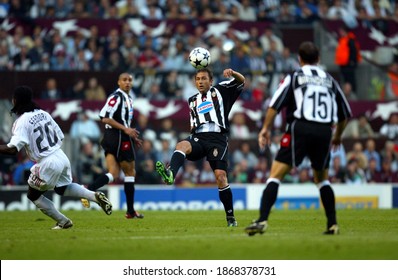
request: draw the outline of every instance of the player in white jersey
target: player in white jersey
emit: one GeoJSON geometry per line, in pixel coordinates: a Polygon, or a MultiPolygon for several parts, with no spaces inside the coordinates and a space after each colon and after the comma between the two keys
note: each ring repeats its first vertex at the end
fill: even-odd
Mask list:
{"type": "Polygon", "coordinates": [[[16,155],[24,147],[30,159],[36,162],[30,171],[31,173],[27,182],[29,187],[27,196],[43,213],[56,221],[56,225],[52,229],[66,229],[73,226],[72,221],[56,209],[52,201],[45,197],[44,194],[47,190],[53,190],[58,194],[62,196],[82,197],[94,202],[98,203],[107,215],[112,214],[112,206],[105,194],[98,192],[93,192],[88,190],[83,186],[76,183],[72,182],[71,166],[69,160],[61,148],[64,135],[59,126],[47,112],[40,109],[38,105],[32,101],[33,93],[30,87],[24,86],[19,86],[14,91],[12,100],[13,106],[11,112],[16,114],[18,118],[14,122],[12,130],[12,137],[10,141],[7,145],[0,145],[0,154],[16,155]]]}

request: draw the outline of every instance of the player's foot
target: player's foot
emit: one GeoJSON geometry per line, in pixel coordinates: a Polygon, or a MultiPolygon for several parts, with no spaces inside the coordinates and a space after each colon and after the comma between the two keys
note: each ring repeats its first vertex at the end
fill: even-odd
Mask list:
{"type": "Polygon", "coordinates": [[[238,225],[238,224],[234,216],[227,216],[227,226],[230,227],[237,227],[238,225]]]}
{"type": "Polygon", "coordinates": [[[333,225],[324,232],[323,234],[328,235],[335,235],[339,234],[339,228],[337,224],[335,224],[333,225]]]}
{"type": "Polygon", "coordinates": [[[99,206],[100,206],[107,215],[111,215],[112,213],[112,205],[109,200],[105,195],[104,193],[100,192],[96,192],[95,195],[95,197],[99,206]]]}
{"type": "Polygon", "coordinates": [[[83,207],[88,208],[90,208],[90,201],[89,200],[85,198],[81,198],[80,201],[81,199],[81,205],[82,203],[83,207]]]}
{"type": "Polygon", "coordinates": [[[165,166],[162,162],[158,161],[156,163],[156,170],[162,178],[164,182],[168,185],[172,185],[174,183],[174,179],[173,174],[170,169],[165,167],[165,166]]]}
{"type": "Polygon", "coordinates": [[[132,219],[136,218],[139,219],[143,219],[144,217],[144,215],[136,211],[135,211],[131,214],[127,212],[125,215],[125,218],[128,219],[132,219]]]}
{"type": "Polygon", "coordinates": [[[54,230],[67,229],[72,227],[73,225],[72,221],[68,219],[66,223],[63,224],[57,223],[56,224],[52,229],[54,230]]]}
{"type": "Polygon", "coordinates": [[[245,228],[245,232],[250,236],[252,236],[258,233],[263,234],[266,230],[268,226],[267,221],[257,222],[255,221],[247,227],[245,228]]]}

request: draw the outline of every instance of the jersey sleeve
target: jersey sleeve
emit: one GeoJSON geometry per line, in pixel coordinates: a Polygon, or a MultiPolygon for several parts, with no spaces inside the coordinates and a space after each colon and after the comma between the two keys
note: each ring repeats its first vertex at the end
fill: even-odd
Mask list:
{"type": "Polygon", "coordinates": [[[51,117],[52,116],[48,114],[48,115],[51,120],[52,126],[54,130],[54,135],[56,135],[58,139],[62,142],[64,140],[64,136],[65,137],[63,132],[56,121],[51,117]]]}
{"type": "Polygon", "coordinates": [[[276,110],[277,112],[281,112],[282,108],[286,106],[289,100],[289,98],[292,92],[291,87],[292,79],[292,75],[288,74],[280,83],[277,89],[271,99],[269,106],[276,110]]]}
{"type": "Polygon", "coordinates": [[[216,85],[215,88],[217,88],[224,100],[229,100],[229,103],[233,103],[239,96],[242,92],[244,87],[244,83],[238,83],[236,79],[234,77],[233,79],[225,81],[223,81],[216,85]]]}
{"type": "Polygon", "coordinates": [[[12,146],[16,147],[19,152],[24,146],[29,144],[29,132],[27,126],[25,126],[25,120],[21,115],[21,117],[17,119],[14,123],[12,131],[12,136],[9,143],[8,144],[9,147],[12,146]]]}
{"type": "Polygon", "coordinates": [[[104,106],[101,110],[99,115],[101,119],[104,118],[110,118],[112,119],[114,114],[118,108],[119,105],[121,101],[121,99],[118,95],[114,94],[110,95],[112,96],[109,96],[104,106]]]}
{"type": "Polygon", "coordinates": [[[190,112],[190,129],[191,131],[195,124],[195,122],[194,124],[195,112],[196,102],[195,102],[197,95],[197,94],[193,96],[191,96],[188,100],[188,105],[190,112]]]}

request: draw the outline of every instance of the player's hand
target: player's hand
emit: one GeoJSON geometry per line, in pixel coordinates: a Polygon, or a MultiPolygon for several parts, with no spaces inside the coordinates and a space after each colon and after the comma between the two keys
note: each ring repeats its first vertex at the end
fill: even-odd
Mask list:
{"type": "Polygon", "coordinates": [[[223,72],[223,76],[226,78],[231,78],[234,72],[232,69],[228,68],[229,69],[225,69],[223,72]]]}
{"type": "Polygon", "coordinates": [[[136,147],[139,148],[141,148],[143,144],[143,140],[138,138],[139,137],[135,138],[134,137],[134,142],[136,147]]]}
{"type": "Polygon", "coordinates": [[[139,132],[139,131],[134,128],[125,128],[124,131],[124,133],[128,135],[129,136],[134,139],[138,137],[140,133],[139,132]]]}
{"type": "Polygon", "coordinates": [[[335,135],[335,137],[334,135],[331,142],[332,146],[332,150],[335,151],[337,150],[342,143],[341,138],[342,137],[339,137],[335,135]]]}
{"type": "Polygon", "coordinates": [[[258,143],[261,150],[263,150],[268,146],[271,144],[271,132],[266,128],[262,128],[258,136],[258,143]]]}

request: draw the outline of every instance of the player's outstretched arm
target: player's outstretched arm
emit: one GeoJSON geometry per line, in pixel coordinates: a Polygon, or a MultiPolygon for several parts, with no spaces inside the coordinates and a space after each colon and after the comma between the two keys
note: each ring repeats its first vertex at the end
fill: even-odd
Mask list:
{"type": "Polygon", "coordinates": [[[230,78],[232,77],[240,83],[244,83],[245,81],[245,77],[240,73],[230,68],[228,68],[223,71],[224,78],[230,78]]]}

